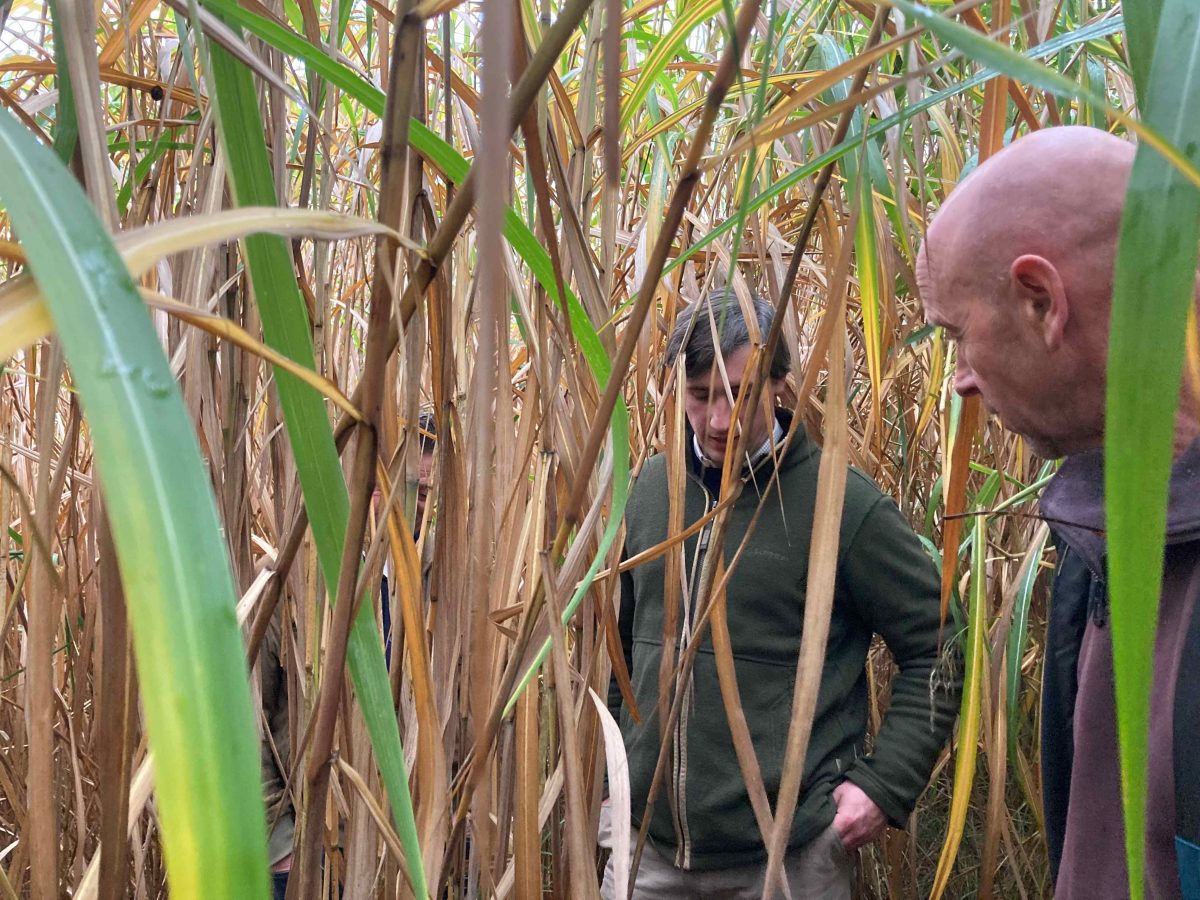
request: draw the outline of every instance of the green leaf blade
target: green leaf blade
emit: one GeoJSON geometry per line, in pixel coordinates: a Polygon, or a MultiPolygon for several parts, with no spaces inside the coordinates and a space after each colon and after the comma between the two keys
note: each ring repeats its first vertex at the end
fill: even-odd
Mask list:
{"type": "MultiPolygon", "coordinates": [[[[1126,846],[1131,897],[1144,897],[1149,705],[1162,580],[1169,480],[1188,311],[1195,298],[1197,245],[1200,240],[1200,191],[1171,163],[1145,144],[1139,147],[1128,186],[1115,266],[1107,390],[1105,450],[1105,488],[1109,559],[1109,587],[1126,846]]],[[[1164,0],[1146,99],[1145,119],[1194,164],[1200,142],[1200,11],[1185,0],[1164,0]]]]}
{"type": "Polygon", "coordinates": [[[0,160],[6,173],[0,191],[56,325],[88,420],[113,532],[128,607],[150,743],[155,756],[156,781],[170,885],[175,896],[267,896],[266,827],[247,670],[236,617],[234,585],[209,483],[181,396],[137,290],[97,215],[70,174],[6,112],[0,115],[0,160]]]}

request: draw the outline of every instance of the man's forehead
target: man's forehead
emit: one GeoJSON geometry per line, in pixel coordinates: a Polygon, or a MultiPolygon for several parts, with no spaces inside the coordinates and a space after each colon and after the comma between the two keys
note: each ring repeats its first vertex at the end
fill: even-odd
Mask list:
{"type": "Polygon", "coordinates": [[[927,320],[936,319],[938,311],[933,274],[931,268],[929,250],[930,242],[928,237],[922,244],[917,257],[914,270],[920,300],[927,320]]]}
{"type": "Polygon", "coordinates": [[[701,387],[706,388],[713,384],[722,385],[725,383],[727,375],[723,375],[721,368],[715,362],[708,370],[686,378],[685,382],[688,387],[701,387]]]}
{"type": "Polygon", "coordinates": [[[958,291],[952,265],[954,250],[945,229],[937,229],[939,222],[936,218],[920,248],[914,269],[920,298],[927,321],[943,325],[947,316],[953,313],[955,307],[961,305],[956,302],[958,291]]]}

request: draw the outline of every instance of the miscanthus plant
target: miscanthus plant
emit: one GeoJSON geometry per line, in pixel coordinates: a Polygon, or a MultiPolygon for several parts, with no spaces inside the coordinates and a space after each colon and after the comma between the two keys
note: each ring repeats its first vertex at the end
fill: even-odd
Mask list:
{"type": "MultiPolygon", "coordinates": [[[[1110,412],[1114,610],[1128,820],[1141,816],[1147,671],[1138,667],[1153,621],[1123,614],[1154,598],[1172,405],[1186,353],[1182,335],[1195,259],[1184,253],[1153,272],[1136,243],[1170,235],[1195,248],[1195,166],[1196,88],[1195,22],[1187,1],[913,5],[846,0],[567,0],[561,3],[440,0],[104,0],[96,4],[0,3],[0,538],[5,570],[0,626],[0,896],[266,896],[268,819],[260,789],[262,637],[279,627],[297,835],[292,874],[297,896],[588,896],[596,895],[595,823],[605,771],[617,805],[628,802],[620,740],[602,705],[613,657],[621,510],[641,462],[681,439],[678,382],[659,360],[680,305],[718,286],[763,294],[785,310],[780,336],[796,350],[791,399],[832,460],[858,465],[894,496],[942,568],[946,642],[965,650],[967,684],[957,734],[912,822],[863,853],[858,880],[863,897],[1041,896],[1048,890],[1036,744],[1040,659],[1052,549],[1035,498],[1053,468],[951,391],[952,350],[922,319],[911,265],[926,221],[956,182],[1015,133],[1068,122],[1139,134],[1138,193],[1122,245],[1117,317],[1110,412]],[[414,518],[421,410],[436,423],[435,482],[423,522],[414,518]],[[1178,298],[1147,317],[1135,303],[1152,276],[1155,296],[1178,298]],[[389,577],[389,633],[383,634],[378,585],[389,577]]],[[[881,647],[869,663],[873,724],[886,712],[891,664],[881,647]]]]}

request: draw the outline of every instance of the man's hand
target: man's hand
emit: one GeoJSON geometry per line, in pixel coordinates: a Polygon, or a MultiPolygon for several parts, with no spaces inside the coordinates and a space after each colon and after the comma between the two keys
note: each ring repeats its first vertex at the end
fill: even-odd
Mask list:
{"type": "Polygon", "coordinates": [[[833,825],[847,851],[852,852],[879,837],[883,832],[886,825],[886,817],[876,804],[857,785],[845,780],[833,790],[832,796],[837,808],[833,825]]]}

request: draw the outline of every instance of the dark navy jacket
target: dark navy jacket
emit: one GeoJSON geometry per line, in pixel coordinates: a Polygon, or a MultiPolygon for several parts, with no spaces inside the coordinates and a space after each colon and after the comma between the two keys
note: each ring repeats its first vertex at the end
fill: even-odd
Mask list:
{"type": "MultiPolygon", "coordinates": [[[[1107,622],[1108,608],[1103,488],[1103,459],[1100,450],[1068,458],[1042,497],[1042,510],[1054,533],[1059,560],[1052,598],[1045,652],[1042,699],[1042,764],[1045,823],[1053,877],[1057,878],[1064,845],[1074,752],[1074,717],[1080,647],[1089,618],[1102,627],[1107,622]]],[[[1197,440],[1176,461],[1172,471],[1168,517],[1165,583],[1183,585],[1192,603],[1176,686],[1174,707],[1173,762],[1176,808],[1176,844],[1182,893],[1186,900],[1200,900],[1200,567],[1194,545],[1200,542],[1200,444],[1197,440]],[[1189,571],[1171,571],[1178,565],[1189,566],[1189,571]]]]}

